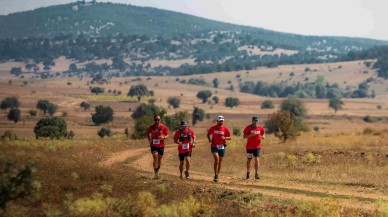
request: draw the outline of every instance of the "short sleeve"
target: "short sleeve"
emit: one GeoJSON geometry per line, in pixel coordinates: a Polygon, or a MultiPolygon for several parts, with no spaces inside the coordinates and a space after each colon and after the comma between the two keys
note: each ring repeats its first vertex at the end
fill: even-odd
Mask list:
{"type": "Polygon", "coordinates": [[[249,135],[251,133],[250,128],[248,125],[247,128],[246,126],[243,132],[244,135],[249,135]]]}

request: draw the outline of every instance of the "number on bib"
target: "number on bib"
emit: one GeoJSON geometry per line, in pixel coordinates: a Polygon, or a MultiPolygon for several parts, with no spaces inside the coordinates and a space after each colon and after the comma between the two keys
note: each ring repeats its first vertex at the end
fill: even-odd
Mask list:
{"type": "Polygon", "coordinates": [[[158,139],[153,139],[153,144],[158,145],[160,144],[160,140],[158,139]]]}
{"type": "Polygon", "coordinates": [[[226,147],[223,145],[217,145],[217,149],[220,150],[222,150],[226,147]]]}
{"type": "Polygon", "coordinates": [[[182,145],[182,149],[189,149],[189,143],[183,143],[182,145]]]}

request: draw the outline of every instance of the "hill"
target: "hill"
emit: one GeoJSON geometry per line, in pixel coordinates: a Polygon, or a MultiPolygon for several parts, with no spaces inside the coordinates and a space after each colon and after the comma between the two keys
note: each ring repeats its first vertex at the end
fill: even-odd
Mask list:
{"type": "Polygon", "coordinates": [[[247,33],[251,37],[260,41],[268,42],[273,45],[297,49],[300,48],[316,50],[325,50],[331,47],[332,51],[341,50],[364,49],[371,46],[376,45],[388,44],[388,42],[368,39],[340,37],[319,37],[290,34],[272,31],[264,29],[219,22],[189,15],[170,11],[146,7],[139,7],[130,5],[107,3],[100,3],[79,1],[74,3],[41,8],[31,11],[10,14],[6,16],[0,16],[0,38],[48,37],[54,37],[60,34],[67,34],[76,35],[83,34],[87,36],[113,36],[118,34],[129,35],[142,35],[153,38],[158,36],[171,38],[176,37],[180,38],[189,36],[205,34],[212,32],[228,31],[242,34],[247,33]]]}

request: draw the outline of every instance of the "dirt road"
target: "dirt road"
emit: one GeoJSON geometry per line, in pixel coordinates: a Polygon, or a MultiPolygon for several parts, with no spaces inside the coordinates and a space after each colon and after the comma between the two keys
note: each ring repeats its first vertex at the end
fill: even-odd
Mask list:
{"type": "MultiPolygon", "coordinates": [[[[376,201],[381,200],[388,201],[388,196],[380,192],[369,189],[352,186],[341,186],[340,188],[329,184],[325,185],[308,184],[295,181],[277,181],[268,177],[264,177],[259,180],[245,180],[240,177],[224,176],[223,175],[219,183],[212,183],[213,175],[199,172],[194,169],[190,173],[191,179],[182,181],[188,181],[202,185],[204,184],[225,189],[244,191],[266,195],[286,200],[309,201],[318,201],[327,198],[335,199],[347,207],[372,210],[377,208],[376,201]]],[[[152,158],[148,147],[140,148],[126,150],[112,154],[109,158],[102,162],[100,162],[100,166],[109,167],[117,163],[125,163],[129,166],[134,168],[142,172],[147,176],[152,177],[152,158]]],[[[180,181],[178,175],[178,168],[169,166],[165,161],[161,171],[161,176],[166,175],[170,175],[180,181]]],[[[170,153],[176,151],[176,146],[166,146],[165,151],[170,153]]]]}

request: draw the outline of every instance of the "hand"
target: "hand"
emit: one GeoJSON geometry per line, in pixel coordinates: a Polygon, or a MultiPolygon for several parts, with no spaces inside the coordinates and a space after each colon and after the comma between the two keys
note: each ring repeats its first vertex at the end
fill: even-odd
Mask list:
{"type": "Polygon", "coordinates": [[[161,135],[161,136],[158,137],[159,140],[164,140],[165,138],[165,137],[161,135]]]}
{"type": "Polygon", "coordinates": [[[220,136],[221,140],[226,140],[226,137],[222,136],[221,137],[220,136]]]}

